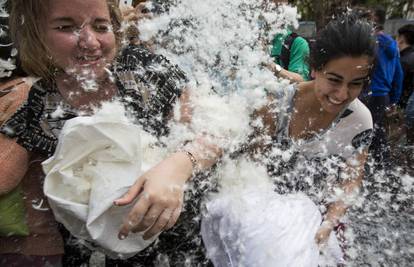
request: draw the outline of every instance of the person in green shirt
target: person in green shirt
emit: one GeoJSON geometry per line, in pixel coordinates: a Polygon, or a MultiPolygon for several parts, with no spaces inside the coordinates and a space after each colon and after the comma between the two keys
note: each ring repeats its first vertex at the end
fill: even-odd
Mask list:
{"type": "Polygon", "coordinates": [[[275,35],[272,43],[271,56],[275,58],[274,63],[269,65],[269,68],[279,77],[288,79],[293,82],[300,82],[309,80],[310,69],[307,63],[307,58],[309,55],[310,50],[308,42],[304,38],[299,36],[290,30],[285,33],[280,33],[275,35]]]}

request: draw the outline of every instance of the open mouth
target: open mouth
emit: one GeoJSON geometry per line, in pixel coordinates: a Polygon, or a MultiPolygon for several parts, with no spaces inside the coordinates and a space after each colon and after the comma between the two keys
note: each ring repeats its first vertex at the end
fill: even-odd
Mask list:
{"type": "Polygon", "coordinates": [[[345,101],[340,101],[333,98],[329,96],[328,97],[328,101],[333,104],[336,105],[340,105],[345,101]]]}
{"type": "Polygon", "coordinates": [[[84,55],[76,57],[76,60],[82,65],[91,65],[98,64],[102,59],[102,57],[101,56],[89,55],[84,55]]]}

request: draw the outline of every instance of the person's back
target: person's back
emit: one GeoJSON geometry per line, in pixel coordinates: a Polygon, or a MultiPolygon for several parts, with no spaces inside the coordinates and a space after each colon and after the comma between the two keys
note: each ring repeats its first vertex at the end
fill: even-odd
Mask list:
{"type": "Polygon", "coordinates": [[[408,100],[414,89],[414,24],[409,24],[401,27],[398,31],[397,41],[400,52],[400,59],[404,74],[404,78],[402,95],[399,104],[402,108],[405,108],[408,100]]]}
{"type": "MultiPolygon", "coordinates": [[[[402,27],[398,30],[398,35],[397,39],[400,50],[401,56],[401,62],[404,72],[403,96],[399,104],[405,108],[405,120],[407,147],[410,150],[412,150],[414,143],[414,75],[414,24],[409,24],[402,27]]],[[[412,151],[408,151],[407,156],[408,166],[413,166],[414,157],[412,151]]]]}
{"type": "Polygon", "coordinates": [[[365,99],[367,106],[370,110],[373,118],[374,126],[374,135],[370,149],[370,151],[375,161],[375,167],[381,169],[386,169],[390,162],[390,148],[388,144],[385,128],[385,121],[386,109],[399,101],[401,95],[403,75],[398,52],[396,41],[383,32],[383,26],[385,22],[386,13],[384,9],[379,8],[375,10],[373,18],[375,25],[377,44],[377,51],[376,62],[370,85],[371,94],[365,99]]]}
{"type": "Polygon", "coordinates": [[[401,68],[399,61],[399,55],[397,45],[395,40],[390,36],[381,31],[377,33],[378,50],[377,51],[377,60],[372,79],[371,84],[371,90],[373,96],[379,96],[390,95],[390,103],[395,103],[399,100],[401,93],[401,83],[402,79],[401,68]]]}
{"type": "Polygon", "coordinates": [[[285,70],[299,74],[304,80],[308,80],[310,72],[309,67],[306,60],[309,55],[309,47],[308,43],[305,39],[294,32],[288,31],[284,34],[278,34],[274,37],[272,45],[271,56],[275,58],[275,63],[281,66],[285,70]]]}

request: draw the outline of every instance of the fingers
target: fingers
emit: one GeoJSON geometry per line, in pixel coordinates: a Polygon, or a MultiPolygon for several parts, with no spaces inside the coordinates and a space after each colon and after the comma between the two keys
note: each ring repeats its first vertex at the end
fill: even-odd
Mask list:
{"type": "Polygon", "coordinates": [[[118,199],[114,201],[114,205],[121,206],[123,206],[131,203],[139,194],[142,190],[142,188],[145,182],[145,178],[141,176],[141,177],[137,179],[137,181],[133,184],[125,195],[118,199]]]}
{"type": "Polygon", "coordinates": [[[145,215],[140,222],[133,226],[134,227],[130,230],[135,233],[137,232],[141,232],[147,229],[153,225],[157,220],[160,215],[163,211],[163,210],[162,206],[158,205],[152,205],[148,211],[145,215]]]}
{"type": "Polygon", "coordinates": [[[169,221],[172,216],[173,212],[172,210],[167,208],[161,213],[155,223],[152,224],[151,228],[146,231],[143,236],[143,239],[148,239],[159,233],[165,228],[169,221]]]}
{"type": "Polygon", "coordinates": [[[173,227],[177,221],[181,213],[182,208],[182,204],[181,203],[179,207],[175,209],[166,226],[165,225],[165,230],[167,230],[173,227]]]}
{"type": "Polygon", "coordinates": [[[160,204],[151,206],[151,202],[148,196],[142,196],[134,207],[129,214],[127,218],[122,226],[120,231],[118,235],[119,239],[123,240],[128,236],[129,232],[133,232],[133,233],[145,231],[143,238],[148,239],[159,233],[164,230],[171,229],[177,221],[180,215],[182,208],[182,202],[179,202],[178,207],[174,208],[165,208],[165,205],[160,204]]]}
{"type": "Polygon", "coordinates": [[[128,215],[121,228],[118,235],[118,238],[122,240],[126,238],[131,230],[136,228],[143,220],[147,212],[151,205],[148,195],[144,192],[143,192],[138,201],[134,206],[128,215]]]}
{"type": "Polygon", "coordinates": [[[330,232],[325,229],[322,229],[317,232],[315,236],[315,240],[316,244],[320,246],[320,247],[324,245],[326,242],[329,236],[330,232]]]}

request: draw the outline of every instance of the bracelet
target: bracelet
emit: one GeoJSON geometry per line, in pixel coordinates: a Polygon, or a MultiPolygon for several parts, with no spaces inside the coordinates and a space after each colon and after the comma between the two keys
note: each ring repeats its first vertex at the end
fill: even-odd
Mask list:
{"type": "Polygon", "coordinates": [[[196,173],[198,170],[198,162],[194,155],[190,151],[186,150],[182,150],[182,152],[183,152],[187,155],[190,160],[192,165],[193,173],[196,173]]]}

